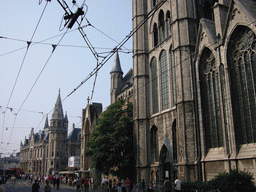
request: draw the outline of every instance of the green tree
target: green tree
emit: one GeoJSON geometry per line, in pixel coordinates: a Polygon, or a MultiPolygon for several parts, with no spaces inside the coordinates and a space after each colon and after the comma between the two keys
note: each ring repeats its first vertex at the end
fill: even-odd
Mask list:
{"type": "Polygon", "coordinates": [[[107,175],[110,173],[117,176],[122,177],[127,176],[131,177],[133,174],[135,164],[134,164],[133,139],[133,124],[132,120],[133,114],[133,108],[132,103],[127,103],[123,100],[119,100],[108,107],[101,115],[97,120],[97,124],[93,132],[87,145],[88,149],[85,154],[90,157],[92,161],[92,165],[99,171],[107,175]]]}

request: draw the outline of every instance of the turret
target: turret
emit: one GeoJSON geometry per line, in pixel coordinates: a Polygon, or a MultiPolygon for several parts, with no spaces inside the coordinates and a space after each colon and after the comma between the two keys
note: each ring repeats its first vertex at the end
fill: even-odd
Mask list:
{"type": "Polygon", "coordinates": [[[116,96],[118,92],[119,92],[122,85],[122,78],[123,72],[121,68],[119,56],[118,52],[116,52],[116,55],[112,69],[111,73],[110,71],[111,77],[111,91],[110,95],[111,99],[111,104],[115,102],[116,100],[116,96]]]}

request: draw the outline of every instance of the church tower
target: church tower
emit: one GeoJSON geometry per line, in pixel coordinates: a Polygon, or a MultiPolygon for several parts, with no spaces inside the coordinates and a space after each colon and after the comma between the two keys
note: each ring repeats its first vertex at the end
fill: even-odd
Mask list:
{"type": "Polygon", "coordinates": [[[206,17],[212,18],[212,10],[209,6],[214,4],[214,1],[192,0],[133,0],[133,29],[139,28],[133,36],[133,48],[134,52],[133,57],[134,103],[134,128],[135,140],[134,145],[136,149],[137,174],[137,180],[145,179],[147,183],[152,180],[160,187],[163,183],[166,176],[172,181],[178,176],[182,181],[194,181],[200,178],[199,146],[198,141],[199,134],[196,122],[197,117],[195,112],[196,108],[195,103],[196,94],[195,87],[195,76],[193,56],[196,44],[198,23],[201,17],[206,17]],[[210,8],[208,13],[205,5],[210,8]]]}
{"type": "Polygon", "coordinates": [[[111,75],[111,91],[110,89],[111,104],[115,103],[117,98],[117,94],[119,93],[123,83],[122,82],[123,76],[123,72],[121,68],[119,56],[118,52],[116,52],[116,55],[112,69],[110,73],[111,75]]]}
{"type": "Polygon", "coordinates": [[[60,89],[59,91],[58,97],[57,99],[50,123],[49,130],[49,144],[48,159],[48,163],[49,173],[58,172],[66,168],[67,163],[66,152],[66,147],[65,142],[67,139],[68,126],[68,122],[67,113],[64,118],[60,93],[60,89]]]}

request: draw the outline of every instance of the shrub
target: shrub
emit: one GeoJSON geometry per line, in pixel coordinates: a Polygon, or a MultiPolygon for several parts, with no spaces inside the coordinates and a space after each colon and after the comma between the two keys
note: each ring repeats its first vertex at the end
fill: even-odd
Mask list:
{"type": "Polygon", "coordinates": [[[229,173],[226,172],[220,173],[213,179],[207,182],[208,189],[213,190],[217,190],[217,189],[221,192],[232,192],[236,191],[239,192],[243,192],[248,191],[246,192],[255,191],[256,188],[255,188],[253,180],[253,175],[249,172],[234,170],[233,170],[229,173]]]}
{"type": "Polygon", "coordinates": [[[255,192],[256,188],[253,181],[254,180],[253,175],[249,172],[234,170],[233,170],[229,173],[226,172],[220,173],[213,179],[207,182],[200,181],[192,182],[186,182],[182,184],[182,191],[186,192],[201,191],[201,192],[206,191],[214,191],[216,190],[220,192],[255,192]]]}

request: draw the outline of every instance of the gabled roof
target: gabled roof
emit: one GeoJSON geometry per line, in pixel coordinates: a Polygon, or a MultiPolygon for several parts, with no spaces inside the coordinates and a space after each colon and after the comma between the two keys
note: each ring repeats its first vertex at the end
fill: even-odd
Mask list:
{"type": "Polygon", "coordinates": [[[122,86],[121,91],[126,88],[132,85],[133,85],[133,69],[130,69],[124,77],[123,80],[123,88],[122,86]]]}
{"type": "Polygon", "coordinates": [[[42,131],[40,131],[34,134],[34,141],[35,143],[38,142],[48,141],[49,139],[49,135],[48,128],[47,128],[42,131]]]}
{"type": "Polygon", "coordinates": [[[77,142],[78,141],[81,130],[81,128],[73,128],[73,129],[69,134],[67,140],[73,142],[77,142]]]}

